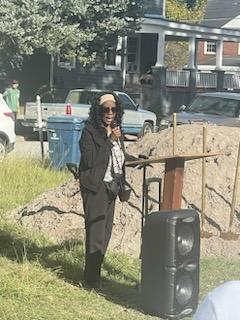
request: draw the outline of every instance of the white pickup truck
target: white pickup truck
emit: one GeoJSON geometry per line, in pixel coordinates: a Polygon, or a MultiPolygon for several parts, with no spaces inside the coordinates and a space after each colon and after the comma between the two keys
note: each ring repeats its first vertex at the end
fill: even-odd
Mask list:
{"type": "Polygon", "coordinates": [[[14,149],[15,141],[16,137],[15,135],[15,131],[14,127],[15,127],[13,114],[11,110],[6,103],[1,93],[0,95],[0,162],[3,160],[6,154],[14,149]]]}
{"type": "MultiPolygon", "coordinates": [[[[125,92],[115,91],[122,103],[124,109],[124,113],[122,127],[124,134],[129,134],[141,136],[155,131],[156,127],[156,115],[152,112],[141,109],[125,92]]],[[[93,97],[97,92],[101,92],[101,90],[91,89],[88,90],[84,89],[74,89],[69,92],[67,97],[65,103],[42,103],[41,105],[43,124],[46,125],[49,116],[60,115],[65,115],[69,113],[69,109],[71,109],[71,115],[79,116],[87,119],[91,101],[93,97]]],[[[37,128],[37,122],[38,112],[36,103],[30,102],[26,104],[24,120],[21,124],[28,127],[37,128]]]]}

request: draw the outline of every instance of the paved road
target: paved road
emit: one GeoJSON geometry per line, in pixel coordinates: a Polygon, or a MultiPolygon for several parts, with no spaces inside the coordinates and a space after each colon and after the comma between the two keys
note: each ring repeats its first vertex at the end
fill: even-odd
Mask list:
{"type": "MultiPolygon", "coordinates": [[[[17,156],[24,157],[41,158],[41,146],[40,141],[25,141],[23,137],[21,136],[17,136],[15,147],[15,149],[7,156],[17,156]]],[[[48,148],[48,142],[44,142],[44,151],[45,157],[49,157],[48,148]]],[[[128,136],[129,140],[125,142],[126,147],[127,145],[136,141],[136,138],[132,136],[128,136]]]]}
{"type": "MultiPolygon", "coordinates": [[[[15,147],[13,151],[8,155],[11,156],[30,157],[37,158],[41,158],[41,145],[39,141],[25,141],[23,137],[21,136],[17,136],[15,147]]],[[[44,152],[47,157],[48,157],[48,142],[44,142],[44,152]]]]}

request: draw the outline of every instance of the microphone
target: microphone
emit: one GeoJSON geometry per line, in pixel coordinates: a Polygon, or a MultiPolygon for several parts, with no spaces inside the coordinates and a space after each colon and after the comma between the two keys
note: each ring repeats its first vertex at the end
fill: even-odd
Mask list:
{"type": "MultiPolygon", "coordinates": [[[[110,125],[111,129],[115,129],[115,128],[119,127],[119,125],[116,120],[113,120],[110,125]]],[[[114,133],[110,134],[113,135],[112,137],[113,140],[117,141],[119,139],[114,135],[112,134],[114,133]]]]}
{"type": "Polygon", "coordinates": [[[113,129],[117,127],[118,127],[118,125],[116,121],[114,120],[113,120],[110,125],[111,129],[113,129]]]}

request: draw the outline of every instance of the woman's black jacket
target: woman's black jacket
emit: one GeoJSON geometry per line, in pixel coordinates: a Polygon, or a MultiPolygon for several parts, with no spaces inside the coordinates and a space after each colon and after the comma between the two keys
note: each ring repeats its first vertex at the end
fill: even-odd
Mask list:
{"type": "MultiPolygon", "coordinates": [[[[97,193],[104,178],[107,167],[109,162],[109,158],[111,153],[111,142],[104,128],[98,128],[94,127],[91,123],[87,122],[83,130],[82,135],[80,141],[80,146],[81,158],[80,162],[79,171],[80,185],[85,188],[93,192],[97,193]]],[[[125,153],[123,137],[120,140],[123,151],[125,155],[125,161],[135,160],[136,158],[132,156],[125,153]]],[[[125,182],[125,165],[123,168],[124,175],[123,176],[123,182],[125,182]]]]}

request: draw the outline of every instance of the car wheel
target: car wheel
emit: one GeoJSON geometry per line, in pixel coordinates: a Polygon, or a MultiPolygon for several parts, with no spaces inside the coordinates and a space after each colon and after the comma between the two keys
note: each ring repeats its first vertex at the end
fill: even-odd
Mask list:
{"type": "Polygon", "coordinates": [[[145,122],[140,133],[139,133],[138,137],[142,137],[147,134],[149,133],[153,133],[153,127],[151,123],[147,122],[145,122]]]}
{"type": "Polygon", "coordinates": [[[6,153],[6,144],[3,139],[0,138],[0,162],[3,161],[4,157],[5,159],[6,153]]]}

